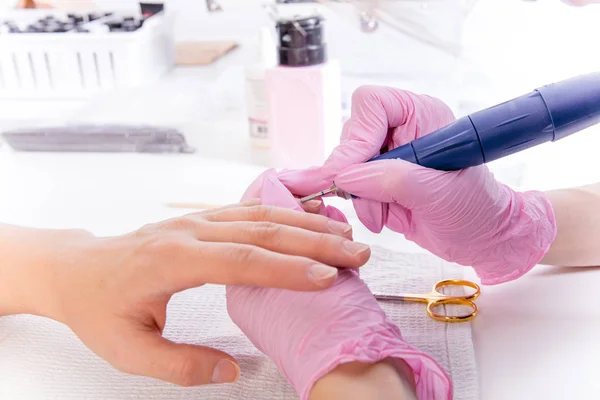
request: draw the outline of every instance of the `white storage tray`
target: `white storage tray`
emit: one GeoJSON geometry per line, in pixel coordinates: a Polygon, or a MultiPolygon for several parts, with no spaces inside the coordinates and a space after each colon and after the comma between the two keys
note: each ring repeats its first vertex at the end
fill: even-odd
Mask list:
{"type": "MultiPolygon", "coordinates": [[[[155,80],[171,69],[174,64],[174,46],[172,18],[167,14],[160,13],[150,18],[135,32],[51,33],[30,33],[0,34],[0,98],[5,99],[44,98],[82,98],[101,92],[115,89],[135,87],[155,80]]],[[[22,10],[0,18],[26,24],[49,14],[62,15],[62,13],[34,10],[22,10]]],[[[98,20],[90,24],[98,24],[102,20],[98,20]]]]}

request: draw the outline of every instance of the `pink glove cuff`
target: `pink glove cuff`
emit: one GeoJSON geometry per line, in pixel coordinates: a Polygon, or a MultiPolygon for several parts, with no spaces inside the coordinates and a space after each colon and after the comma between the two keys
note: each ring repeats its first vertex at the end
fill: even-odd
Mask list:
{"type": "Polygon", "coordinates": [[[555,239],[557,231],[556,219],[551,203],[544,193],[536,191],[513,192],[511,203],[507,210],[497,234],[493,240],[493,246],[488,252],[482,251],[473,264],[474,269],[484,285],[494,285],[517,279],[529,271],[542,260],[555,239]]]}
{"type": "Polygon", "coordinates": [[[294,385],[300,396],[300,400],[308,400],[310,391],[318,380],[342,364],[350,362],[361,362],[367,364],[374,364],[389,358],[404,360],[413,370],[416,387],[417,399],[428,400],[451,400],[453,391],[452,382],[440,365],[429,356],[414,348],[403,341],[399,329],[392,323],[385,321],[380,328],[369,333],[357,339],[348,339],[320,354],[318,358],[310,361],[310,365],[318,365],[322,366],[310,374],[300,375],[294,385]]]}

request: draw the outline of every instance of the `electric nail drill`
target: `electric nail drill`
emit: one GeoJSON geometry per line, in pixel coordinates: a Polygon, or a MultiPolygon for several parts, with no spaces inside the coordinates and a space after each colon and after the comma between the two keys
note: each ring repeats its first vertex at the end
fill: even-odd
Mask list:
{"type": "MultiPolygon", "coordinates": [[[[524,95],[458,119],[446,126],[430,134],[387,152],[368,161],[391,159],[402,159],[428,168],[446,171],[458,170],[479,165],[505,157],[546,142],[557,140],[594,125],[600,122],[600,72],[594,72],[544,86],[524,95]]],[[[347,199],[351,196],[334,186],[329,189],[306,197],[300,200],[304,202],[332,193],[347,199]]]]}

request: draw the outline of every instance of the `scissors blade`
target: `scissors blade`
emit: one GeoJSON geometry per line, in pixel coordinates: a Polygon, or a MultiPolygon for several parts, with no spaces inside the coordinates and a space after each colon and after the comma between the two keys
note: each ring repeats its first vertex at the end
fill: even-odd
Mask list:
{"type": "Polygon", "coordinates": [[[374,294],[375,299],[380,300],[402,301],[404,301],[407,299],[404,296],[392,295],[374,294]]]}

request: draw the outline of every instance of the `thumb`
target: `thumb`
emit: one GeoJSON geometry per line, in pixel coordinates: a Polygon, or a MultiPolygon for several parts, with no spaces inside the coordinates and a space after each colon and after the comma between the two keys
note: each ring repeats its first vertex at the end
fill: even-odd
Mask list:
{"type": "Polygon", "coordinates": [[[331,178],[348,166],[364,162],[379,154],[387,140],[390,127],[396,127],[403,125],[410,111],[406,110],[413,104],[409,98],[409,93],[391,88],[375,86],[362,86],[355,90],[352,96],[351,117],[343,126],[341,142],[333,151],[322,168],[324,178],[331,178]]]}
{"type": "Polygon", "coordinates": [[[335,184],[342,190],[359,198],[378,201],[384,203],[396,203],[409,208],[414,203],[419,190],[415,190],[414,184],[423,173],[436,172],[403,160],[393,159],[369,162],[348,167],[335,177],[335,184]]]}
{"type": "Polygon", "coordinates": [[[354,164],[362,163],[380,154],[382,147],[394,148],[412,141],[417,138],[425,135],[451,122],[454,118],[450,108],[438,99],[428,96],[416,94],[408,91],[386,87],[372,86],[364,86],[359,88],[353,93],[351,118],[345,123],[342,133],[341,144],[335,149],[322,168],[323,178],[330,179],[345,168],[354,164]]]}
{"type": "Polygon", "coordinates": [[[240,377],[240,368],[234,359],[229,355],[218,350],[207,347],[175,343],[164,338],[157,332],[152,331],[139,333],[128,346],[128,353],[132,356],[128,360],[128,366],[125,371],[135,374],[154,378],[181,386],[195,386],[213,383],[229,383],[234,382],[240,377]]]}

